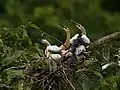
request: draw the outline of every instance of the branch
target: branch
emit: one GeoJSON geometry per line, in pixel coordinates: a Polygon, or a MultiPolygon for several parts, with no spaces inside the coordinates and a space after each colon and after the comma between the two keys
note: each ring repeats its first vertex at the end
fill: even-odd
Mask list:
{"type": "Polygon", "coordinates": [[[75,90],[75,88],[71,82],[69,80],[65,72],[64,68],[63,67],[63,72],[68,83],[69,83],[73,90],[75,90]]]}
{"type": "Polygon", "coordinates": [[[120,40],[120,31],[118,32],[116,32],[104,37],[97,40],[89,45],[89,50],[97,47],[103,44],[108,43],[115,40],[120,40]]]}

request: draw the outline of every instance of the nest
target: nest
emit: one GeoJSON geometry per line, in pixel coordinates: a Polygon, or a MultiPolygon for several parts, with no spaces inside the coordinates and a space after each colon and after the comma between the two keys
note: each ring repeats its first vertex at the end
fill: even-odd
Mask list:
{"type": "Polygon", "coordinates": [[[36,72],[40,74],[38,75],[37,76],[35,80],[35,77],[32,83],[31,82],[32,88],[32,90],[37,90],[35,89],[42,90],[61,90],[65,89],[69,90],[73,89],[71,90],[75,90],[75,88],[73,84],[70,82],[72,82],[72,78],[74,74],[75,70],[76,72],[77,60],[75,55],[74,55],[67,57],[63,56],[60,60],[57,61],[51,60],[52,64],[53,62],[55,66],[56,65],[54,69],[49,70],[49,68],[47,69],[40,69],[42,68],[34,70],[33,71],[32,73],[36,73],[36,72]]]}

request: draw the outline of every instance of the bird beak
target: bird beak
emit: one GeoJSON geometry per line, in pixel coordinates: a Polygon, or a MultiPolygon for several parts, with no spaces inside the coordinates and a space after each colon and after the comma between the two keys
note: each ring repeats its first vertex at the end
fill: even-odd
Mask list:
{"type": "Polygon", "coordinates": [[[60,24],[62,28],[67,29],[67,27],[62,24],[60,24]]]}
{"type": "Polygon", "coordinates": [[[59,25],[63,28],[64,28],[66,27],[62,24],[59,25]]]}
{"type": "Polygon", "coordinates": [[[70,20],[73,24],[78,25],[78,23],[72,20],[70,20]]]}

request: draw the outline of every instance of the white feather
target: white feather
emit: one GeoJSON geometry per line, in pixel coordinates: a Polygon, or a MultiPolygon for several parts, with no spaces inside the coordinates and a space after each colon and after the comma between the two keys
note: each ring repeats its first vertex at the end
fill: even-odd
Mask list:
{"type": "Polygon", "coordinates": [[[81,38],[83,38],[83,41],[88,44],[90,44],[90,40],[86,35],[82,35],[81,38]]]}
{"type": "Polygon", "coordinates": [[[61,57],[61,55],[59,54],[55,54],[50,52],[46,50],[45,49],[45,54],[47,58],[55,60],[59,60],[61,57]]]}
{"type": "Polygon", "coordinates": [[[86,51],[85,46],[83,45],[81,45],[77,47],[75,51],[75,55],[80,55],[81,53],[86,51]]]}
{"type": "Polygon", "coordinates": [[[70,44],[74,43],[74,40],[78,38],[79,34],[75,34],[70,40],[70,44]]]}
{"type": "Polygon", "coordinates": [[[61,50],[61,48],[55,45],[51,45],[53,46],[47,46],[46,50],[50,52],[59,53],[61,50]]]}
{"type": "Polygon", "coordinates": [[[49,59],[58,60],[62,57],[61,56],[60,54],[53,54],[51,53],[48,57],[49,59]]]}

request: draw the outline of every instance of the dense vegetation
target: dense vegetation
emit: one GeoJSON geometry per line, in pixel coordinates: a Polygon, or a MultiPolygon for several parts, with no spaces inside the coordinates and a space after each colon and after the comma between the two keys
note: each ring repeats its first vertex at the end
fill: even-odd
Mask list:
{"type": "Polygon", "coordinates": [[[41,32],[38,30],[42,30],[62,41],[64,41],[65,36],[59,24],[61,23],[68,26],[71,32],[72,37],[78,30],[68,21],[72,19],[82,24],[86,28],[88,36],[90,37],[91,41],[97,40],[99,38],[113,32],[117,31],[120,27],[119,22],[120,20],[119,7],[117,4],[118,0],[104,0],[106,1],[100,0],[1,0],[0,3],[0,90],[59,90],[71,90],[75,88],[77,90],[120,90],[120,70],[118,62],[120,58],[120,48],[119,44],[120,44],[119,40],[104,44],[94,49],[90,50],[88,57],[83,60],[79,59],[75,61],[76,67],[75,68],[71,68],[67,61],[71,60],[74,61],[74,58],[71,59],[71,57],[65,61],[63,57],[61,60],[59,60],[63,62],[56,62],[52,60],[47,59],[44,55],[44,45],[40,43],[41,38],[46,38],[51,42],[55,44],[60,45],[56,41],[46,35],[43,37],[41,32]],[[113,63],[107,69],[103,70],[101,66],[108,63],[113,63]],[[36,24],[29,23],[31,21],[36,24]],[[61,37],[58,36],[61,34],[61,37]]]}
{"type": "Polygon", "coordinates": [[[82,59],[78,59],[76,63],[75,58],[73,57],[64,61],[64,58],[56,62],[57,61],[47,59],[44,55],[43,51],[40,47],[40,43],[36,43],[32,42],[31,38],[28,36],[27,31],[29,28],[38,29],[38,27],[33,24],[27,24],[26,26],[24,25],[19,26],[21,27],[15,28],[1,27],[0,51],[0,89],[3,90],[23,90],[21,89],[28,90],[37,90],[37,89],[41,90],[46,89],[53,90],[71,90],[75,88],[78,90],[82,89],[85,90],[119,90],[119,86],[120,82],[119,83],[120,75],[120,71],[118,62],[119,60],[120,50],[118,46],[119,42],[115,42],[115,41],[111,43],[103,45],[97,49],[92,50],[92,52],[90,53],[88,58],[82,59]],[[102,65],[106,64],[107,63],[112,63],[112,65],[108,68],[104,70],[102,70],[102,65]],[[71,64],[69,64],[71,61],[76,64],[76,67],[71,68],[71,64]]]}

